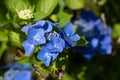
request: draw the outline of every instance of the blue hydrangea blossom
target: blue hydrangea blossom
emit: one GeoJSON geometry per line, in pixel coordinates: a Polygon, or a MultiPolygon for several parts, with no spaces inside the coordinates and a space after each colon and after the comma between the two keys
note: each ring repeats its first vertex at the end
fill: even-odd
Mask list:
{"type": "Polygon", "coordinates": [[[37,21],[35,24],[31,25],[24,26],[22,29],[23,32],[27,34],[27,39],[22,43],[25,50],[26,57],[27,56],[31,55],[31,54],[34,50],[36,46],[41,46],[41,50],[38,52],[37,56],[38,60],[42,60],[45,64],[46,66],[50,66],[48,65],[57,58],[58,54],[62,52],[64,48],[75,46],[77,41],[81,38],[80,37],[78,34],[76,34],[73,28],[72,22],[71,24],[70,22],[62,29],[56,25],[60,24],[58,23],[53,23],[47,20],[39,20],[41,21],[37,21]],[[57,29],[61,31],[60,32],[56,32],[55,30],[57,29]]]}
{"type": "Polygon", "coordinates": [[[110,27],[109,26],[105,26],[105,24],[91,11],[82,11],[80,14],[80,18],[76,21],[75,22],[76,25],[77,23],[78,29],[85,37],[89,43],[88,46],[81,47],[77,48],[77,51],[81,52],[84,57],[88,60],[90,60],[94,57],[96,52],[103,54],[111,54],[112,51],[111,38],[112,31],[110,27]]]}

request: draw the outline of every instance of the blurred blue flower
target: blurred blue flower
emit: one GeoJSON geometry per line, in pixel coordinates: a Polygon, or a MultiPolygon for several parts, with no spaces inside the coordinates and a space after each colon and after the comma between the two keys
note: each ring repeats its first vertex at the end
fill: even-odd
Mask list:
{"type": "Polygon", "coordinates": [[[111,36],[107,35],[102,37],[101,38],[101,39],[97,48],[98,51],[103,54],[111,54],[112,52],[112,48],[111,41],[112,43],[111,38],[111,36]]]}
{"type": "Polygon", "coordinates": [[[5,67],[10,69],[8,70],[4,73],[4,80],[32,80],[32,70],[30,69],[30,65],[28,64],[22,64],[16,63],[12,63],[6,66],[8,67],[5,67]]]}
{"type": "Polygon", "coordinates": [[[64,28],[65,29],[61,29],[60,31],[60,35],[65,41],[65,47],[68,48],[72,46],[75,46],[77,41],[80,40],[80,36],[79,35],[75,33],[72,23],[69,22],[64,28]]]}
{"type": "Polygon", "coordinates": [[[96,36],[98,33],[96,29],[95,31],[95,26],[96,26],[101,23],[101,20],[91,11],[82,11],[81,10],[80,17],[79,19],[75,21],[75,25],[76,23],[78,27],[78,29],[85,37],[89,37],[96,36]]]}
{"type": "Polygon", "coordinates": [[[9,70],[6,72],[5,72],[4,76],[4,80],[32,80],[32,75],[31,71],[23,71],[11,69],[9,70]]]}
{"type": "Polygon", "coordinates": [[[29,63],[23,64],[17,63],[19,62],[16,62],[12,63],[2,67],[0,68],[6,69],[10,68],[13,69],[26,70],[31,70],[30,65],[29,63]]]}
{"type": "Polygon", "coordinates": [[[82,56],[88,61],[89,61],[95,56],[95,52],[94,48],[90,45],[86,46],[76,47],[78,52],[81,52],[82,56]]]}
{"type": "Polygon", "coordinates": [[[111,54],[112,50],[111,39],[112,29],[108,26],[107,26],[91,11],[81,11],[80,16],[80,18],[76,21],[75,22],[76,26],[77,24],[78,29],[85,37],[89,43],[88,46],[80,47],[78,47],[80,48],[76,50],[82,53],[82,54],[85,58],[90,60],[91,58],[92,60],[92,56],[93,58],[96,52],[103,54],[111,54]]]}

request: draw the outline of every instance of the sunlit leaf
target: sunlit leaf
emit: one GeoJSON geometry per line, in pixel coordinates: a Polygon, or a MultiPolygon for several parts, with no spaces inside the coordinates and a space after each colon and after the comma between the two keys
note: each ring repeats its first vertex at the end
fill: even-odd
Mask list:
{"type": "Polygon", "coordinates": [[[35,8],[35,15],[34,13],[35,17],[35,20],[38,20],[46,17],[53,11],[56,6],[58,2],[58,0],[38,0],[35,8]]]}
{"type": "Polygon", "coordinates": [[[70,21],[71,17],[72,19],[72,14],[69,14],[63,11],[60,11],[57,15],[58,18],[61,24],[58,26],[63,27],[70,21]]]}
{"type": "Polygon", "coordinates": [[[68,7],[72,9],[81,9],[83,7],[85,0],[65,0],[65,2],[67,6],[68,7]]]}
{"type": "Polygon", "coordinates": [[[20,34],[17,33],[12,31],[9,31],[8,33],[8,37],[10,41],[11,44],[15,46],[20,47],[22,46],[21,37],[20,39],[20,34]]]}

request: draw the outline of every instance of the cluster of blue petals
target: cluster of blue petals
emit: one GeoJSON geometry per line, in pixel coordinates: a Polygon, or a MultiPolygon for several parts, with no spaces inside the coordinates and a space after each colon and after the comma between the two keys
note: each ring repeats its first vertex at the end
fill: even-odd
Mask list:
{"type": "Polygon", "coordinates": [[[76,21],[75,22],[76,26],[77,24],[78,29],[85,37],[89,43],[88,46],[78,47],[77,46],[77,51],[81,52],[84,57],[88,60],[91,60],[95,55],[95,53],[106,54],[108,55],[111,54],[112,50],[111,39],[112,29],[108,26],[102,22],[102,20],[95,15],[92,11],[81,11],[80,16],[80,18],[76,21]]]}
{"type": "Polygon", "coordinates": [[[46,64],[44,65],[49,66],[50,62],[55,60],[57,56],[58,56],[60,52],[62,52],[64,48],[68,48],[67,49],[71,47],[76,45],[76,43],[80,38],[80,36],[79,35],[75,33],[72,23],[69,22],[64,28],[62,28],[58,27],[58,23],[53,23],[47,20],[39,20],[41,21],[37,21],[35,24],[31,25],[27,25],[22,28],[22,32],[26,33],[27,34],[27,38],[22,44],[24,48],[26,56],[32,55],[31,54],[35,49],[36,46],[41,46],[41,48],[37,55],[37,59],[41,60],[46,64]],[[56,32],[55,30],[59,31],[60,32],[56,32]]]}
{"type": "Polygon", "coordinates": [[[32,80],[32,70],[30,69],[30,65],[28,64],[21,64],[17,63],[13,63],[4,67],[5,68],[10,68],[5,72],[4,76],[4,80],[32,80]]]}

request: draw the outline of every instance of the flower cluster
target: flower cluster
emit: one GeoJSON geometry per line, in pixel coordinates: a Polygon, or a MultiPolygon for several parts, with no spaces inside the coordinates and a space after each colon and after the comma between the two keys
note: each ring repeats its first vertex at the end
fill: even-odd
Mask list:
{"type": "Polygon", "coordinates": [[[64,48],[68,48],[74,46],[75,46],[76,42],[80,39],[80,36],[79,35],[75,33],[73,26],[70,22],[66,25],[63,29],[57,26],[59,24],[57,23],[53,23],[47,20],[39,20],[41,21],[37,21],[35,24],[31,25],[27,25],[22,28],[22,31],[27,34],[27,39],[22,43],[26,54],[26,56],[32,55],[31,54],[35,49],[36,46],[41,46],[41,50],[38,52],[37,57],[40,60],[44,61],[45,65],[48,66],[49,66],[50,62],[54,60],[55,60],[59,53],[63,51],[64,48]],[[54,31],[56,30],[60,32],[58,32],[54,31]]]}
{"type": "Polygon", "coordinates": [[[80,18],[76,21],[75,22],[76,26],[77,24],[78,29],[85,37],[88,41],[89,42],[88,46],[80,47],[77,48],[78,51],[82,53],[82,54],[87,60],[91,60],[93,56],[94,56],[96,52],[103,54],[111,54],[112,51],[111,38],[112,31],[110,27],[106,25],[91,11],[82,11],[80,14],[80,18]]]}
{"type": "Polygon", "coordinates": [[[23,10],[22,9],[19,13],[18,11],[18,15],[20,19],[24,19],[25,20],[33,18],[33,15],[31,10],[27,9],[23,10]]]}
{"type": "Polygon", "coordinates": [[[5,67],[10,69],[9,70],[5,72],[4,76],[4,80],[28,80],[32,80],[32,70],[30,69],[30,65],[28,64],[22,64],[14,63],[9,65],[8,65],[5,67]],[[22,78],[23,79],[21,79],[21,78],[22,78]]]}

